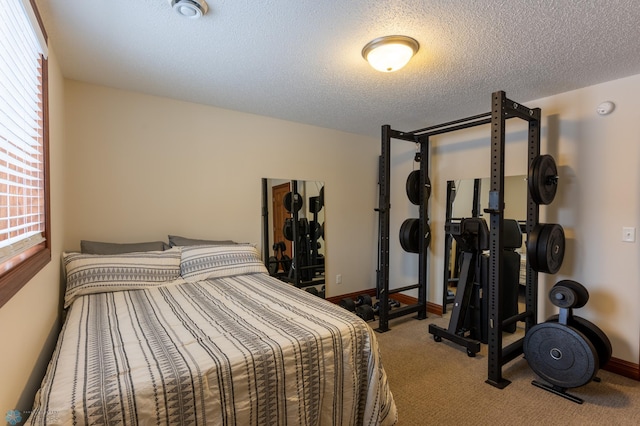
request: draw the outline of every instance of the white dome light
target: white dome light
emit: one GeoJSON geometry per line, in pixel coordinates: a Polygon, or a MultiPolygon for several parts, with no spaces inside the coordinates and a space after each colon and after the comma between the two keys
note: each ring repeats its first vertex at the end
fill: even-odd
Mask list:
{"type": "Polygon", "coordinates": [[[175,11],[182,16],[192,19],[197,19],[206,14],[208,10],[208,6],[205,0],[169,0],[169,2],[175,11]]]}
{"type": "Polygon", "coordinates": [[[391,72],[399,70],[406,65],[419,49],[419,43],[414,39],[409,36],[386,36],[375,39],[368,43],[362,50],[362,55],[370,64],[375,69],[382,72],[391,72]]]}

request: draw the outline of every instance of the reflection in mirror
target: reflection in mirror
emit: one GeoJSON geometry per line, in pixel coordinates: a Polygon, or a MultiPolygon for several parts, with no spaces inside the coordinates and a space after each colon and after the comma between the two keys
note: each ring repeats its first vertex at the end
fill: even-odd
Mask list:
{"type": "Polygon", "coordinates": [[[325,221],[324,182],[310,181],[262,178],[263,199],[263,257],[270,274],[282,280],[321,296],[324,292],[325,260],[326,243],[324,233],[325,221]]]}
{"type": "MultiPolygon", "coordinates": [[[[488,214],[484,213],[484,207],[488,206],[489,200],[490,178],[477,178],[451,181],[447,181],[447,201],[446,224],[458,223],[463,218],[480,217],[488,221],[488,214]]],[[[506,176],[504,182],[504,218],[517,220],[523,233],[526,222],[527,196],[527,183],[525,174],[517,176],[506,176]]],[[[461,255],[458,245],[450,233],[445,233],[445,261],[443,311],[446,312],[446,305],[454,301],[456,283],[460,277],[461,255]]],[[[521,254],[520,283],[524,284],[526,268],[526,259],[524,246],[517,250],[521,254]]]]}

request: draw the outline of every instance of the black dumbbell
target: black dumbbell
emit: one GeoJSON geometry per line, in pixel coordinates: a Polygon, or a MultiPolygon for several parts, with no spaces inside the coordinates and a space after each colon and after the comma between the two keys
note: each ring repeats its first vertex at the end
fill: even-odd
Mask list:
{"type": "Polygon", "coordinates": [[[355,312],[356,306],[356,305],[353,299],[349,298],[344,298],[339,302],[339,306],[340,306],[348,310],[348,311],[355,312]]]}
{"type": "MultiPolygon", "coordinates": [[[[400,302],[397,301],[393,299],[388,299],[389,310],[401,306],[400,302]]],[[[377,301],[373,306],[374,313],[378,315],[380,308],[380,301],[377,301]]]]}
{"type": "Polygon", "coordinates": [[[357,297],[355,302],[357,307],[358,306],[367,305],[372,306],[372,300],[370,295],[366,294],[362,294],[358,296],[357,297]]]}
{"type": "Polygon", "coordinates": [[[375,314],[372,306],[370,305],[364,304],[356,307],[355,310],[356,315],[363,319],[365,321],[371,321],[375,319],[375,314]]]}

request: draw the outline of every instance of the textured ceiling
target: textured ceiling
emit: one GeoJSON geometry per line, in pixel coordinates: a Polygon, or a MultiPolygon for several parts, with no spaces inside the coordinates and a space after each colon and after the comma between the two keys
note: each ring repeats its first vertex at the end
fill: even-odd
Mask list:
{"type": "Polygon", "coordinates": [[[640,5],[637,0],[350,0],[209,0],[209,13],[197,21],[178,16],[166,0],[37,0],[50,40],[66,78],[378,137],[381,124],[408,131],[489,111],[490,93],[503,89],[509,98],[522,102],[640,73],[640,5]],[[381,73],[372,69],[361,57],[362,46],[376,37],[395,34],[407,35],[417,39],[422,47],[407,67],[394,73],[381,73]]]}

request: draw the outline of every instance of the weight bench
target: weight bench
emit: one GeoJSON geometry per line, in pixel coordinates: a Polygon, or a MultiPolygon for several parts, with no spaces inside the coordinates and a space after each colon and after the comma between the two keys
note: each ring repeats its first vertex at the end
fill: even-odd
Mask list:
{"type": "MultiPolygon", "coordinates": [[[[462,255],[462,264],[456,294],[448,328],[446,329],[433,324],[429,324],[429,331],[437,342],[446,339],[466,348],[468,356],[473,357],[480,351],[480,344],[488,342],[488,309],[487,304],[489,255],[483,252],[489,250],[489,231],[485,220],[481,218],[465,218],[458,222],[447,222],[444,229],[455,238],[462,255]]],[[[502,307],[507,317],[518,314],[518,304],[520,256],[515,250],[522,246],[522,235],[518,222],[514,220],[505,219],[503,231],[504,244],[503,257],[503,290],[502,307]]]]}

